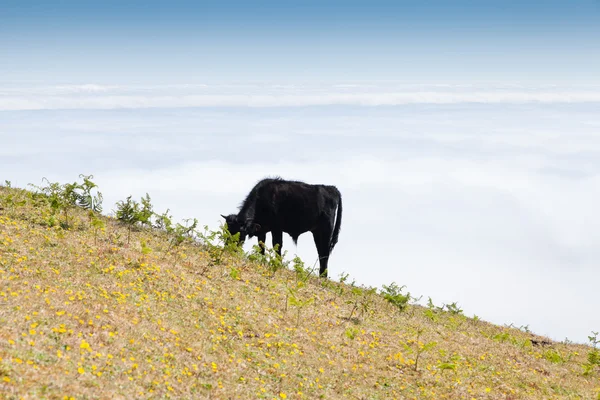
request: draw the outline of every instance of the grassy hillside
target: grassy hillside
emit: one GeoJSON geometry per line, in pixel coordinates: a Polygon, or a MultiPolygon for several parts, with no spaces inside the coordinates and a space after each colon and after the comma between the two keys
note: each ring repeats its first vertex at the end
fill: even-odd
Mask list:
{"type": "Polygon", "coordinates": [[[187,240],[173,241],[186,235],[150,228],[135,228],[129,236],[128,228],[114,218],[92,216],[78,207],[68,210],[68,228],[64,223],[64,213],[42,197],[23,190],[0,187],[0,399],[160,399],[164,398],[219,399],[600,399],[600,363],[592,346],[558,343],[518,329],[502,327],[464,316],[458,308],[410,305],[394,286],[387,289],[387,299],[378,291],[311,277],[300,264],[279,269],[274,259],[255,260],[214,245],[187,240]]]}

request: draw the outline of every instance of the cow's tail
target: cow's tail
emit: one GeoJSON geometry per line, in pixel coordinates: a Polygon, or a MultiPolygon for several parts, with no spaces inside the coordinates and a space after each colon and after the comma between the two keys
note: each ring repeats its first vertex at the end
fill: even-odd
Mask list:
{"type": "Polygon", "coordinates": [[[342,197],[340,192],[336,189],[336,193],[338,197],[337,213],[335,225],[332,235],[329,248],[329,252],[330,254],[338,241],[339,234],[341,225],[342,215],[342,197]]]}

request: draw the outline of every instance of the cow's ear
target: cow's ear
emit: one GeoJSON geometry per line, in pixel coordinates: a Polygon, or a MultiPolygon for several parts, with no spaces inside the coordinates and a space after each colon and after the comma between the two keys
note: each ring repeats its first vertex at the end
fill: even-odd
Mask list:
{"type": "Polygon", "coordinates": [[[223,217],[225,219],[227,219],[227,217],[222,214],[220,214],[222,218],[223,217]]]}

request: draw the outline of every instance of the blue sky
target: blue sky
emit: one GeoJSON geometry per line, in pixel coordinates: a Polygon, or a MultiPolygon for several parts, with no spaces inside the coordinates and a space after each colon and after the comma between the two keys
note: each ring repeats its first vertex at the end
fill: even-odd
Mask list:
{"type": "Polygon", "coordinates": [[[0,4],[0,51],[3,55],[0,76],[3,81],[110,82],[190,82],[273,80],[325,80],[335,78],[350,80],[391,80],[428,82],[469,81],[575,81],[598,80],[600,61],[600,4],[599,0],[555,1],[356,1],[254,2],[232,1],[167,1],[95,2],[87,1],[9,1],[0,4]]]}

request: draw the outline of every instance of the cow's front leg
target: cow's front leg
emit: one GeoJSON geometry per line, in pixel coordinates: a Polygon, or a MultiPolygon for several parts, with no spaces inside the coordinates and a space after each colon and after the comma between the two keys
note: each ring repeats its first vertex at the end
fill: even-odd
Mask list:
{"type": "Polygon", "coordinates": [[[266,240],[266,233],[260,233],[258,234],[257,235],[258,243],[260,248],[260,252],[263,256],[265,254],[266,240]]]}
{"type": "Polygon", "coordinates": [[[274,249],[275,247],[277,255],[281,256],[282,251],[283,237],[283,232],[274,230],[273,232],[272,230],[272,243],[274,249]]]}

